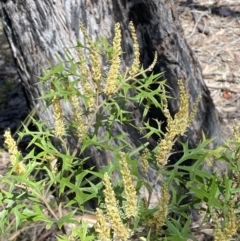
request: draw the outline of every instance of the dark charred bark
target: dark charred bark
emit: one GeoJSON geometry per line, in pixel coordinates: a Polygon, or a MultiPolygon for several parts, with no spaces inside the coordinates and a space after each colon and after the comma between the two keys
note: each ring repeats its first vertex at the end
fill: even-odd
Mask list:
{"type": "MultiPolygon", "coordinates": [[[[204,82],[200,66],[193,52],[185,41],[183,31],[181,27],[177,11],[177,4],[172,0],[66,0],[62,1],[50,0],[31,0],[19,1],[10,0],[2,2],[2,17],[5,31],[10,44],[18,67],[18,71],[28,95],[31,106],[37,106],[37,112],[40,119],[48,122],[51,127],[53,119],[51,109],[44,111],[43,102],[36,100],[44,91],[44,87],[38,83],[38,76],[43,73],[43,69],[48,67],[48,63],[55,64],[57,55],[64,60],[64,51],[68,48],[76,45],[76,40],[85,41],[79,27],[80,21],[85,25],[93,40],[104,37],[112,43],[114,24],[120,21],[123,35],[122,47],[124,53],[123,57],[125,65],[130,65],[133,57],[132,42],[129,27],[129,21],[133,21],[137,32],[141,53],[141,61],[144,67],[149,67],[154,57],[154,51],[158,52],[158,61],[154,69],[155,73],[164,72],[163,79],[167,79],[168,91],[173,98],[169,102],[169,107],[172,114],[177,113],[179,106],[179,90],[177,82],[179,79],[183,81],[190,94],[190,104],[191,108],[199,95],[202,97],[199,104],[199,109],[195,119],[184,139],[188,140],[191,147],[195,146],[201,139],[202,131],[209,137],[216,137],[216,145],[220,138],[220,130],[218,116],[209,92],[204,82]]],[[[139,145],[140,135],[129,126],[122,126],[115,124],[115,133],[126,132],[128,140],[135,149],[139,145]]],[[[93,164],[100,166],[106,164],[108,153],[98,151],[94,149],[90,149],[88,154],[92,156],[93,164]]],[[[152,119],[165,120],[161,110],[151,107],[148,117],[152,119]]],[[[73,58],[77,59],[77,51],[73,48],[69,50],[73,58]]],[[[153,138],[151,144],[153,148],[158,140],[153,138]]],[[[141,109],[139,107],[137,116],[141,119],[141,109]]],[[[71,137],[71,142],[75,143],[75,139],[71,137]]],[[[67,114],[67,107],[64,107],[67,114]]]]}

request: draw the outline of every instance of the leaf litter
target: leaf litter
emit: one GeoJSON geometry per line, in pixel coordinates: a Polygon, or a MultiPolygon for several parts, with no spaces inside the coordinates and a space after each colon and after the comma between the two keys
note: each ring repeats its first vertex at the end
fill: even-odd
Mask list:
{"type": "Polygon", "coordinates": [[[235,119],[240,120],[240,33],[240,1],[230,0],[196,0],[194,1],[180,1],[179,6],[180,18],[187,42],[195,53],[200,63],[205,81],[210,91],[216,107],[218,111],[226,132],[230,137],[233,124],[235,119]]]}

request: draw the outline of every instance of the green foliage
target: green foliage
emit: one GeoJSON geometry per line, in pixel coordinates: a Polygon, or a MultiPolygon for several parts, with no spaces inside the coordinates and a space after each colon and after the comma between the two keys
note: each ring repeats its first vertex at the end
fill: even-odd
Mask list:
{"type": "MultiPolygon", "coordinates": [[[[94,83],[94,79],[88,79],[80,69],[87,65],[83,60],[75,61],[66,53],[67,62],[63,62],[59,60],[59,64],[46,71],[40,81],[50,84],[54,90],[44,94],[41,98],[46,100],[46,108],[51,105],[55,97],[63,102],[68,102],[73,95],[80,99],[79,103],[80,117],[87,128],[80,134],[78,127],[82,124],[73,119],[63,119],[66,128],[63,136],[56,137],[53,129],[49,129],[46,125],[31,117],[31,121],[36,127],[35,131],[30,130],[27,125],[23,125],[23,130],[17,134],[21,137],[30,136],[29,153],[21,159],[26,168],[23,175],[18,175],[13,167],[1,178],[1,182],[4,187],[0,192],[0,222],[1,238],[7,240],[13,232],[33,223],[43,223],[47,229],[54,228],[58,229],[57,240],[62,241],[79,240],[84,241],[97,240],[97,224],[92,229],[84,215],[93,212],[85,208],[90,201],[97,200],[98,205],[106,215],[107,209],[106,201],[107,197],[103,195],[103,187],[104,172],[118,177],[112,185],[118,204],[118,209],[123,226],[131,230],[129,240],[138,240],[197,240],[192,232],[191,219],[189,213],[193,210],[200,212],[204,215],[203,222],[209,222],[214,212],[218,217],[222,217],[221,230],[227,229],[230,218],[234,220],[238,214],[233,214],[229,218],[230,202],[234,202],[234,209],[238,206],[239,179],[240,175],[239,162],[240,142],[229,142],[223,147],[211,150],[208,147],[212,140],[207,140],[203,134],[202,140],[196,148],[189,149],[188,143],[182,143],[183,150],[181,158],[174,164],[161,167],[156,162],[156,149],[149,151],[147,163],[157,172],[156,180],[150,182],[149,174],[142,175],[142,151],[147,148],[148,142],[135,149],[126,141],[124,134],[114,135],[112,131],[115,123],[132,125],[131,114],[125,107],[139,105],[143,106],[143,120],[147,116],[150,106],[154,106],[162,110],[167,97],[164,89],[165,81],[158,81],[162,74],[155,74],[139,68],[139,73],[135,76],[129,76],[128,71],[118,76],[118,87],[116,93],[110,96],[106,96],[103,91],[98,89],[92,94],[80,92],[79,85],[84,87],[86,80],[94,83]],[[123,177],[120,173],[121,151],[126,154],[126,160],[138,196],[144,186],[148,192],[148,200],[140,199],[136,200],[137,209],[137,215],[129,219],[125,217],[127,199],[125,187],[123,185],[123,177]],[[83,169],[84,163],[89,160],[76,153],[82,154],[88,147],[93,147],[101,151],[110,151],[116,160],[100,170],[96,171],[94,167],[87,169],[83,169]],[[161,199],[155,208],[150,207],[151,197],[160,175],[162,178],[160,184],[167,187],[167,191],[171,194],[171,199],[166,204],[161,199]],[[214,172],[210,173],[206,171],[204,165],[207,160],[209,164],[213,158],[217,161],[221,161],[228,164],[228,174],[218,175],[214,172]],[[66,139],[73,132],[79,137],[79,141],[75,149],[68,145],[66,139]],[[162,205],[167,205],[166,216],[155,217],[162,205]],[[99,128],[103,128],[107,131],[104,137],[98,137],[99,128]],[[158,229],[155,220],[164,219],[164,225],[158,229]],[[94,109],[89,108],[92,97],[95,102],[94,109]],[[188,166],[183,163],[188,160],[192,160],[192,165],[188,166]],[[119,146],[112,146],[113,140],[118,140],[119,146]],[[159,87],[154,90],[150,89],[153,84],[159,87]],[[129,95],[130,91],[134,91],[135,95],[129,95]],[[61,148],[56,149],[56,142],[61,148]]],[[[152,134],[162,137],[161,123],[154,129],[147,119],[142,126],[134,127],[139,129],[147,140],[152,134]]],[[[113,59],[112,47],[108,45],[104,39],[96,44],[101,53],[105,53],[105,59],[113,59]]],[[[90,48],[78,43],[78,47],[91,52],[90,48]]],[[[111,241],[113,237],[115,230],[111,230],[111,241]]],[[[107,220],[110,226],[113,220],[107,220]]]]}

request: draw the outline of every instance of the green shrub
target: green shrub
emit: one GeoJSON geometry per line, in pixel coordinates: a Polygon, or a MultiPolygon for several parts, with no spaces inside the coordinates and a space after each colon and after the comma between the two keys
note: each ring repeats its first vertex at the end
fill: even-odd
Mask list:
{"type": "Polygon", "coordinates": [[[197,112],[198,100],[194,106],[192,113],[188,112],[188,94],[179,80],[180,96],[180,110],[173,118],[169,113],[164,85],[164,81],[159,81],[160,74],[150,73],[157,60],[156,54],[152,65],[145,70],[141,68],[139,60],[139,51],[136,34],[131,22],[130,25],[132,33],[135,58],[131,67],[123,71],[121,65],[121,38],[120,25],[116,24],[113,46],[108,46],[105,40],[93,43],[85,29],[81,27],[89,46],[78,43],[79,61],[75,62],[67,54],[68,62],[61,62],[46,72],[41,81],[50,85],[50,91],[42,97],[53,110],[55,123],[53,129],[47,128],[45,124],[31,117],[32,122],[38,130],[32,131],[25,124],[18,137],[30,136],[29,153],[23,157],[9,131],[5,133],[5,143],[9,153],[12,167],[1,179],[4,186],[0,193],[0,222],[1,238],[10,240],[12,233],[43,222],[47,229],[53,227],[58,228],[57,240],[170,240],[197,240],[189,213],[193,210],[204,215],[202,224],[213,220],[215,240],[229,240],[237,233],[238,225],[234,211],[237,207],[239,186],[239,140],[213,150],[207,149],[211,140],[206,140],[204,136],[201,143],[194,149],[189,149],[188,143],[182,143],[182,157],[173,165],[167,164],[172,152],[172,148],[179,136],[184,134],[197,112]],[[131,114],[123,107],[127,104],[132,105],[139,104],[143,106],[143,119],[146,117],[150,106],[154,105],[163,111],[167,119],[167,133],[161,133],[161,122],[156,129],[146,121],[141,127],[135,125],[147,140],[154,133],[159,136],[159,142],[154,150],[149,150],[146,143],[134,150],[125,140],[124,134],[113,136],[111,132],[114,122],[131,125],[131,114]],[[84,170],[83,165],[89,159],[76,156],[76,152],[83,153],[89,146],[113,152],[116,161],[97,171],[92,168],[84,170]],[[205,172],[203,162],[212,158],[229,163],[228,176],[205,172]],[[96,222],[92,229],[84,216],[79,219],[79,214],[91,212],[85,208],[88,202],[94,199],[99,203],[95,214],[96,222]],[[66,119],[61,107],[61,102],[69,102],[72,108],[72,121],[66,119]],[[151,201],[155,186],[161,182],[160,198],[156,206],[152,208],[151,201]],[[66,144],[66,139],[73,131],[78,138],[78,145],[74,150],[66,144]],[[100,51],[110,63],[108,73],[101,73],[100,51]],[[97,130],[102,127],[106,128],[106,136],[100,139],[97,134],[97,130]],[[150,182],[149,168],[158,174],[154,182],[150,182]],[[87,50],[91,68],[83,57],[87,50]],[[193,165],[189,166],[184,165],[185,160],[194,160],[193,165]],[[119,140],[120,146],[110,145],[114,139],[119,140]],[[160,87],[153,92],[150,88],[153,83],[160,87]],[[57,149],[52,140],[57,140],[61,148],[57,149]],[[147,195],[141,198],[142,189],[147,190],[147,195]],[[119,179],[114,181],[110,178],[117,173],[119,179]],[[135,95],[128,95],[131,90],[135,90],[135,95]],[[42,173],[44,174],[40,180],[36,178],[42,173]],[[179,191],[179,187],[184,187],[185,191],[179,191]],[[89,131],[93,126],[96,131],[89,131]],[[222,217],[221,223],[217,220],[222,217]],[[189,179],[185,178],[187,172],[189,179]],[[103,118],[99,121],[100,114],[103,118]],[[188,203],[183,201],[188,198],[188,203]]]}

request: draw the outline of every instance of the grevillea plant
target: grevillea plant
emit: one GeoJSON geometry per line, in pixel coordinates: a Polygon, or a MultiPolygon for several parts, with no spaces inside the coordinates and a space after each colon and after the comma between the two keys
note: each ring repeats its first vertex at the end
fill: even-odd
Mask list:
{"type": "Polygon", "coordinates": [[[103,241],[112,240],[197,240],[196,233],[201,231],[201,224],[196,231],[191,225],[191,218],[188,213],[195,210],[204,216],[202,224],[213,220],[215,240],[229,240],[236,234],[239,226],[234,210],[238,207],[239,175],[239,133],[235,132],[235,140],[232,144],[226,143],[225,147],[210,150],[206,147],[211,141],[204,138],[195,149],[189,149],[188,143],[183,143],[182,157],[173,165],[169,165],[169,159],[173,151],[172,149],[179,136],[184,135],[198,109],[198,98],[189,114],[189,96],[181,81],[179,81],[180,94],[179,99],[180,105],[179,110],[173,117],[170,113],[167,104],[167,94],[164,87],[164,81],[159,81],[160,74],[151,73],[158,59],[156,53],[151,65],[146,69],[141,68],[139,59],[140,55],[136,32],[131,21],[129,25],[132,34],[134,57],[132,65],[124,69],[121,60],[121,32],[119,22],[115,26],[115,36],[111,47],[105,40],[93,42],[83,25],[80,26],[88,46],[78,43],[79,60],[75,61],[66,53],[67,62],[61,62],[46,72],[41,81],[49,84],[50,90],[41,97],[46,100],[46,108],[53,108],[54,126],[51,130],[42,122],[30,117],[37,130],[32,132],[25,124],[22,131],[18,133],[20,138],[28,135],[32,138],[29,144],[29,153],[23,157],[9,131],[5,132],[5,144],[9,154],[11,167],[1,179],[2,187],[0,194],[0,221],[1,237],[5,240],[11,240],[12,236],[29,227],[40,225],[57,230],[56,240],[99,240],[103,241]],[[111,130],[113,123],[130,124],[132,118],[121,103],[136,104],[143,106],[143,120],[147,115],[149,108],[153,105],[162,110],[167,120],[166,132],[162,134],[160,122],[157,128],[150,126],[149,121],[143,122],[141,126],[136,126],[147,141],[154,133],[160,138],[155,149],[149,150],[147,142],[133,151],[126,143],[124,134],[113,136],[111,130]],[[92,169],[84,169],[83,165],[87,158],[75,155],[92,146],[98,149],[112,152],[116,161],[97,171],[92,169]],[[203,162],[212,156],[229,164],[229,174],[233,179],[204,171],[203,162]],[[158,181],[161,185],[160,198],[154,207],[150,204],[153,191],[158,181]],[[70,133],[78,137],[78,143],[73,151],[65,140],[70,133]],[[65,116],[61,106],[64,101],[71,106],[71,120],[65,116]],[[91,212],[95,219],[94,228],[90,227],[83,214],[91,212]],[[98,207],[92,211],[85,208],[86,204],[93,199],[97,201],[98,207]],[[102,55],[109,63],[109,68],[104,74],[101,69],[101,59],[102,55]],[[101,127],[106,128],[106,136],[100,138],[91,128],[97,129],[101,127]],[[194,160],[192,167],[182,164],[187,160],[194,160]],[[111,146],[112,139],[118,139],[119,146],[111,146]],[[152,180],[150,169],[157,173],[156,180],[152,180]],[[153,84],[160,86],[155,92],[149,87],[153,84]],[[177,187],[184,186],[187,190],[179,193],[177,187]],[[143,187],[148,191],[144,197],[140,195],[143,187]],[[53,139],[59,143],[61,148],[57,149],[53,143],[53,139]],[[182,202],[188,196],[192,198],[186,203],[182,202]],[[104,116],[99,123],[98,114],[104,116]],[[131,90],[135,91],[135,95],[128,95],[131,90]],[[113,175],[118,176],[118,180],[112,179],[113,175]],[[190,177],[185,180],[186,172],[190,177]]]}

